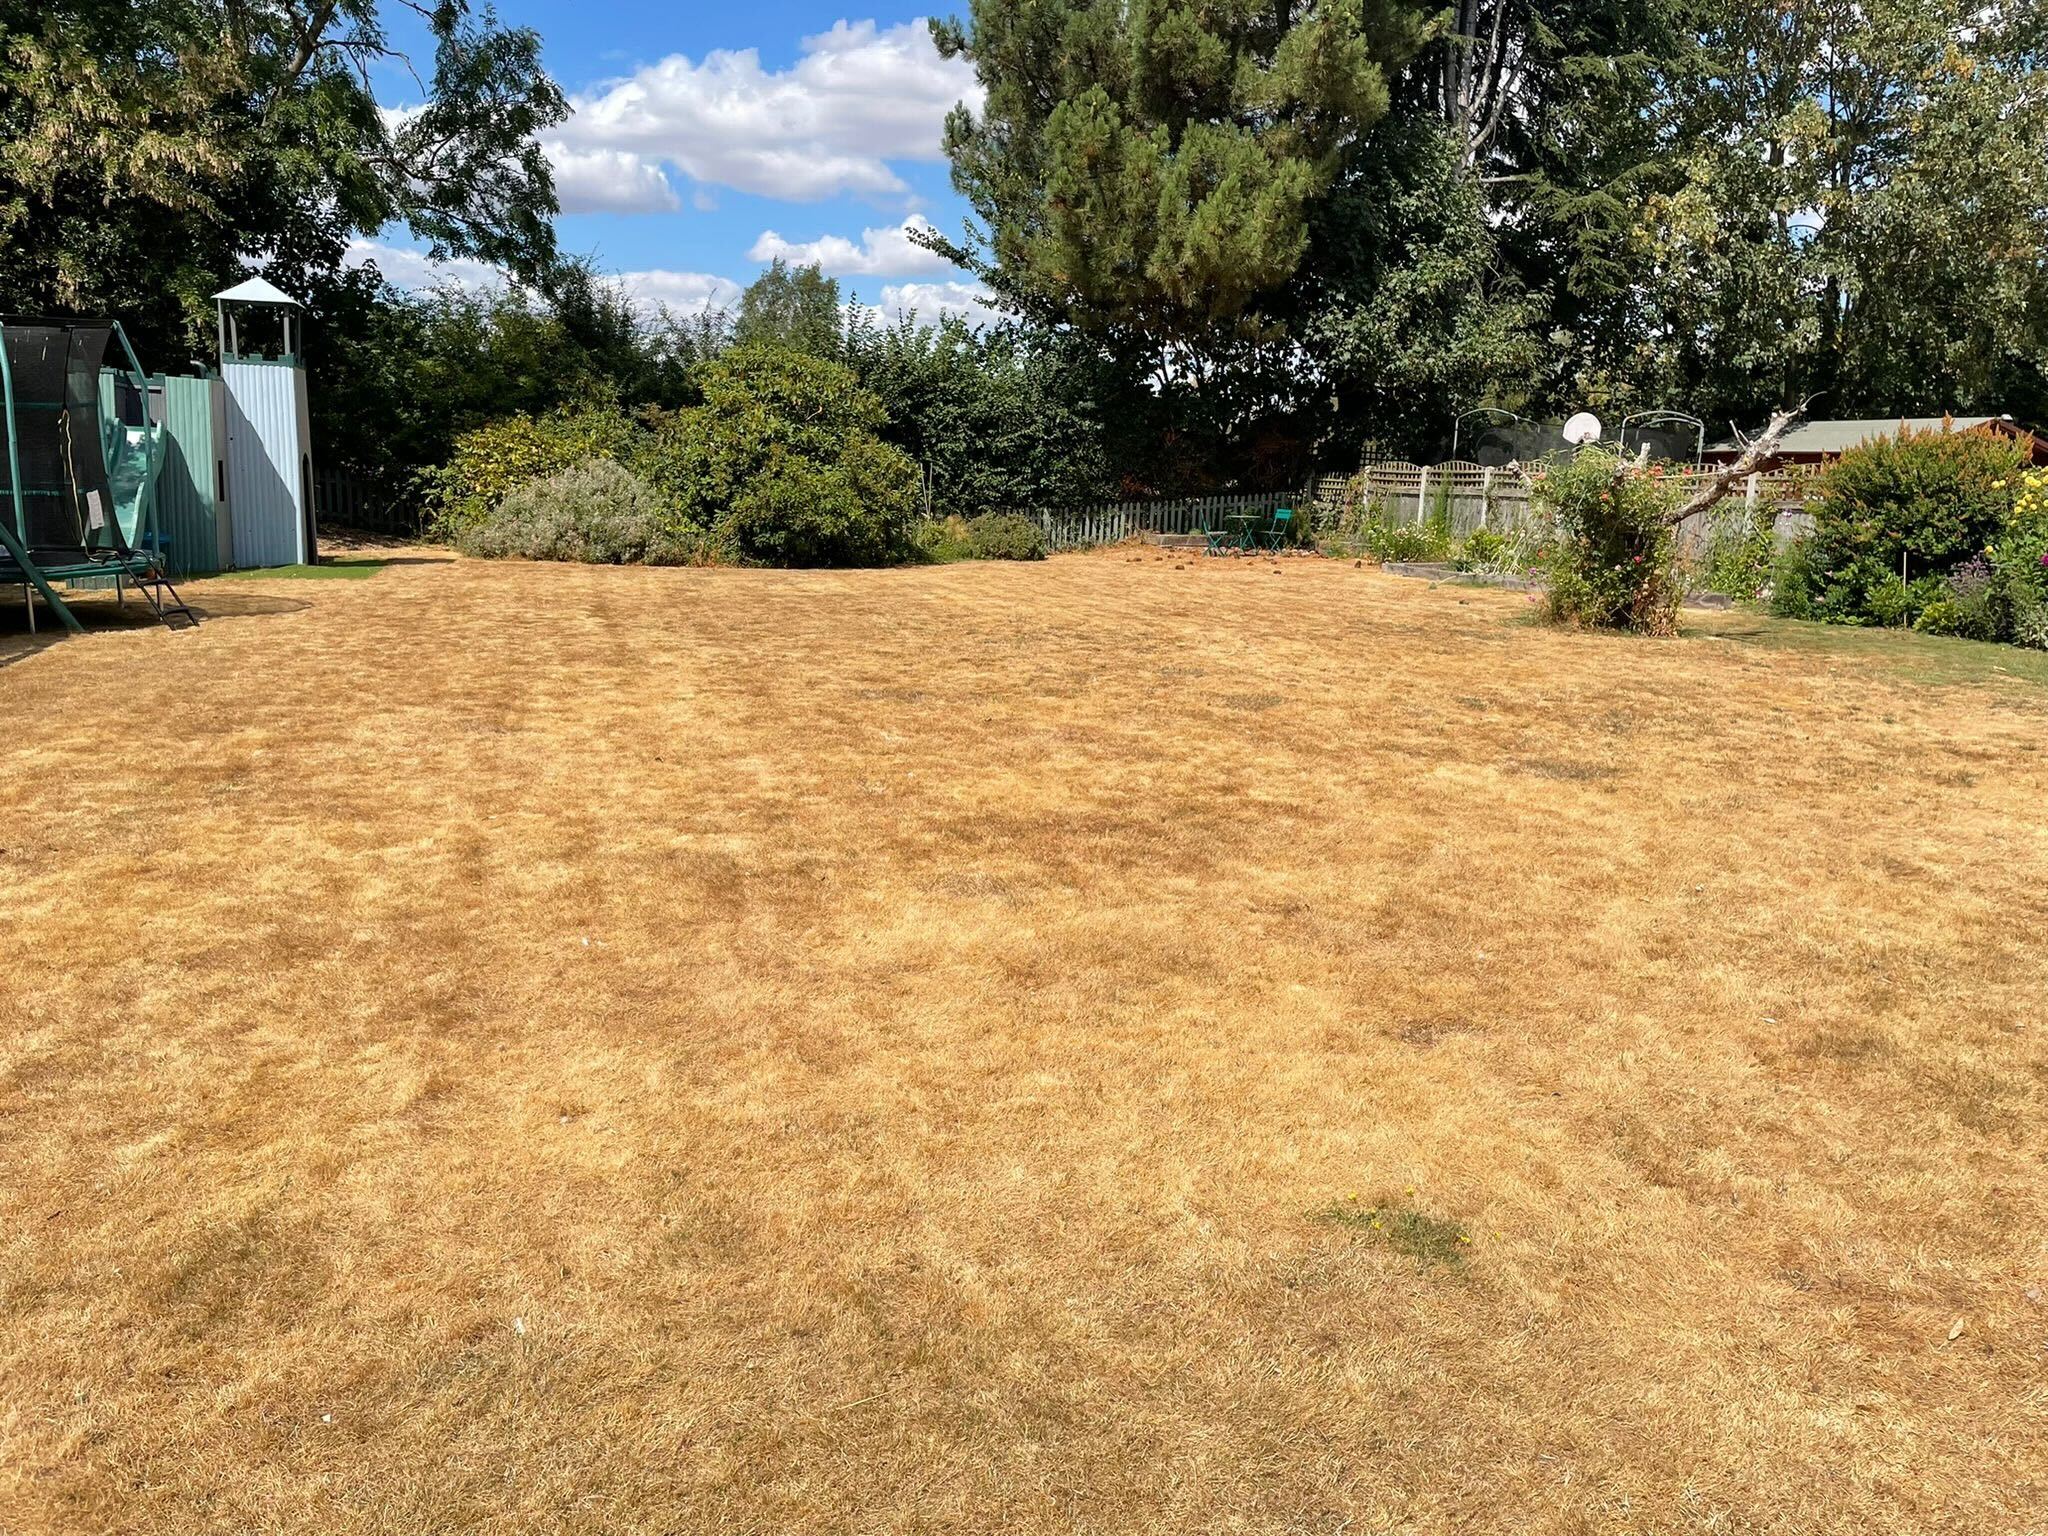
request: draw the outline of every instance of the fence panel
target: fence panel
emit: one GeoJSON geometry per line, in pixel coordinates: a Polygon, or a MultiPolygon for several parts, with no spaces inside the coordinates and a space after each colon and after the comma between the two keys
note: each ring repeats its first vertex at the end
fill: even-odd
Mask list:
{"type": "Polygon", "coordinates": [[[313,504],[318,525],[405,537],[417,537],[421,528],[420,514],[410,497],[391,497],[341,470],[319,469],[313,475],[313,504]]]}
{"type": "MultiPolygon", "coordinates": [[[[1366,464],[1353,476],[1321,475],[1312,482],[1317,502],[1355,513],[1370,507],[1385,521],[1420,523],[1437,514],[1446,518],[1453,533],[1462,537],[1483,526],[1505,533],[1532,520],[1531,483],[1518,469],[1490,468],[1458,461],[1428,467],[1395,460],[1366,464]]],[[[1783,545],[1812,530],[1812,515],[1804,509],[1808,479],[1795,471],[1754,475],[1707,515],[1685,519],[1675,531],[1676,542],[1689,554],[1699,554],[1717,535],[1769,514],[1776,539],[1783,545]]],[[[1703,483],[1713,472],[1702,468],[1672,477],[1687,494],[1703,483]]]]}
{"type": "Polygon", "coordinates": [[[1039,525],[1051,550],[1064,550],[1118,542],[1135,534],[1190,535],[1228,528],[1230,517],[1269,518],[1276,509],[1304,507],[1313,499],[1302,491],[1291,490],[1231,493],[1194,497],[1136,499],[1059,508],[1038,509],[1029,514],[1039,525]]]}

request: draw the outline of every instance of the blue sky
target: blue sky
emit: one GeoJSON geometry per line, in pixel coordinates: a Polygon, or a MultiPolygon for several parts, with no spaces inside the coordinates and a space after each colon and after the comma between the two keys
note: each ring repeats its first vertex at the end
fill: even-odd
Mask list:
{"type": "MultiPolygon", "coordinates": [[[[564,210],[557,224],[563,250],[592,255],[642,296],[684,309],[727,301],[775,255],[820,262],[849,295],[896,312],[913,307],[930,319],[946,308],[973,309],[976,291],[961,275],[904,237],[922,219],[956,233],[966,208],[950,187],[940,145],[941,123],[952,103],[976,95],[970,69],[933,51],[920,13],[784,0],[715,7],[633,0],[498,0],[501,20],[540,32],[547,67],[575,106],[571,119],[546,140],[564,210]]],[[[396,282],[418,284],[434,278],[401,228],[357,248],[396,282]]],[[[402,65],[392,64],[376,80],[381,103],[393,110],[417,103],[421,89],[402,65]]],[[[431,47],[403,7],[387,6],[393,40],[427,69],[431,47]]],[[[475,279],[486,274],[460,266],[444,275],[475,279]]]]}

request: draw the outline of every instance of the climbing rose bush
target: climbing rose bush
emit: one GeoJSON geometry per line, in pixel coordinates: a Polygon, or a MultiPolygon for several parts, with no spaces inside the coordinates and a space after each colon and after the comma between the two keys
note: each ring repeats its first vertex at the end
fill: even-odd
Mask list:
{"type": "Polygon", "coordinates": [[[1548,580],[1546,612],[1553,621],[1569,625],[1659,635],[1675,634],[1682,586],[1675,568],[1674,538],[1669,519],[1683,492],[1657,465],[1640,467],[1598,447],[1589,447],[1532,475],[1532,503],[1549,528],[1542,565],[1548,580]]]}

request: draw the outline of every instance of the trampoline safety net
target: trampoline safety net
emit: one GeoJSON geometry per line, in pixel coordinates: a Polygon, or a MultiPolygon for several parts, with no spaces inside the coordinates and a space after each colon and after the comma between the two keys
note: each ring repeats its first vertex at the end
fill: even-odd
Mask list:
{"type": "Polygon", "coordinates": [[[108,322],[7,322],[3,332],[12,401],[12,442],[21,503],[16,505],[16,473],[0,474],[0,509],[34,559],[46,563],[123,546],[122,529],[107,471],[108,451],[127,449],[126,432],[118,445],[102,441],[101,369],[112,328],[108,322]]]}

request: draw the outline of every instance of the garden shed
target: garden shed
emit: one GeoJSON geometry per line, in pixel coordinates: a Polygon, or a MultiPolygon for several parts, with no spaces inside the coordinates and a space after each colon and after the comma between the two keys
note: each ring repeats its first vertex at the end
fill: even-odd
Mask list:
{"type": "MultiPolygon", "coordinates": [[[[2037,466],[2048,462],[2048,441],[2006,416],[1946,416],[1940,417],[1811,420],[1797,424],[1786,432],[1772,465],[1818,465],[1864,443],[1897,436],[1903,429],[1918,432],[1948,430],[2009,436],[2025,450],[2037,466]]],[[[1741,454],[1745,445],[1731,438],[1707,446],[1703,456],[1709,464],[1733,463],[1741,454]]]]}

